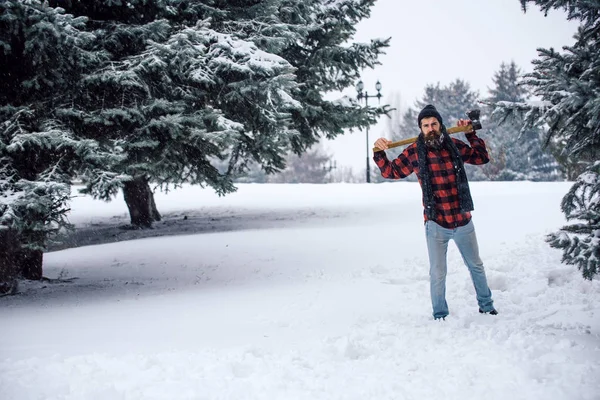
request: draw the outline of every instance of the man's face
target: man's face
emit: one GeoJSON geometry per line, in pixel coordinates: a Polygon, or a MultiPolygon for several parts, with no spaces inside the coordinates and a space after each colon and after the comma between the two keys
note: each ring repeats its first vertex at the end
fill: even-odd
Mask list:
{"type": "Polygon", "coordinates": [[[436,117],[430,117],[421,119],[421,129],[424,135],[424,139],[427,146],[434,148],[440,148],[442,140],[441,131],[441,127],[439,122],[436,117]]]}

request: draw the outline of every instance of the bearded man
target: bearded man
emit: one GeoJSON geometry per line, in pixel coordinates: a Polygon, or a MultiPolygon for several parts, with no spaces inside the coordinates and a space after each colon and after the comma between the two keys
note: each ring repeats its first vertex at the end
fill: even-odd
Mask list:
{"type": "MultiPolygon", "coordinates": [[[[388,160],[385,151],[392,142],[384,138],[377,139],[374,146],[381,150],[374,153],[374,160],[384,178],[395,179],[402,179],[415,172],[422,188],[426,237],[430,266],[430,291],[434,320],[444,319],[449,313],[448,305],[445,299],[447,267],[447,247],[450,240],[454,240],[470,273],[475,290],[480,313],[499,314],[494,307],[483,264],[480,258],[477,239],[471,213],[474,209],[468,182],[463,163],[478,165],[486,164],[489,160],[485,142],[477,136],[475,131],[465,133],[469,144],[449,136],[443,123],[442,117],[433,105],[427,105],[418,115],[418,125],[421,131],[416,142],[410,145],[393,161],[388,160]]],[[[472,121],[460,119],[457,126],[468,126],[472,121]]]]}

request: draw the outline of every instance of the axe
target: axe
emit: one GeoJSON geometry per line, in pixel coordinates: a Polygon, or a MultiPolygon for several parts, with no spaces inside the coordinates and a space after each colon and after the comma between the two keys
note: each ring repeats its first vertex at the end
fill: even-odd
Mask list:
{"type": "MultiPolygon", "coordinates": [[[[458,127],[454,127],[447,129],[447,134],[455,134],[461,132],[468,132],[474,130],[479,130],[483,128],[480,121],[480,110],[476,109],[468,112],[466,114],[471,122],[471,124],[464,126],[458,127]]],[[[418,137],[414,137],[412,138],[406,139],[395,142],[390,143],[387,148],[392,148],[408,144],[414,143],[418,137]]],[[[373,150],[374,152],[381,151],[378,147],[374,147],[373,150]]]]}

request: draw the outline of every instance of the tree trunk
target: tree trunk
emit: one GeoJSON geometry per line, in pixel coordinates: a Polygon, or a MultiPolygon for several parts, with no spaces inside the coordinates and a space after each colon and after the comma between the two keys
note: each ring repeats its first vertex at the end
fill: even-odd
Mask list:
{"type": "Polygon", "coordinates": [[[17,279],[19,271],[17,260],[20,245],[15,231],[7,229],[2,229],[0,232],[0,294],[16,293],[17,287],[17,279]]]}
{"type": "Polygon", "coordinates": [[[155,222],[156,221],[161,221],[161,216],[157,209],[153,194],[149,187],[148,187],[150,199],[151,199],[152,216],[155,222]]]}
{"type": "Polygon", "coordinates": [[[19,253],[18,261],[20,268],[22,277],[26,279],[33,280],[41,280],[43,273],[42,264],[43,266],[43,251],[39,250],[22,249],[19,253]]]}
{"type": "MultiPolygon", "coordinates": [[[[42,267],[43,261],[43,250],[34,250],[21,247],[17,256],[17,263],[21,276],[26,279],[33,280],[38,280],[42,279],[43,273],[42,267]]],[[[35,244],[40,246],[46,243],[46,237],[44,232],[37,232],[35,233],[30,233],[25,237],[20,239],[21,245],[23,242],[35,244]]]]}
{"type": "Polygon", "coordinates": [[[159,221],[161,217],[157,210],[152,192],[146,178],[135,178],[134,180],[126,182],[123,188],[124,198],[129,210],[131,225],[137,228],[151,228],[154,221],[159,221]]]}

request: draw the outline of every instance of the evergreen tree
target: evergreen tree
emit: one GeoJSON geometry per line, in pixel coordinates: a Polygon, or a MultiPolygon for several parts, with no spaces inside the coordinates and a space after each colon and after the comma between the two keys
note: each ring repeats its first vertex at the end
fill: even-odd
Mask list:
{"type": "Polygon", "coordinates": [[[79,72],[99,62],[103,55],[88,50],[93,36],[83,32],[85,20],[67,15],[37,0],[0,2],[0,246],[0,252],[4,257],[0,270],[0,280],[5,282],[5,289],[18,274],[30,279],[40,279],[42,275],[42,257],[49,240],[60,230],[68,226],[66,215],[70,193],[70,180],[77,171],[88,171],[99,176],[103,171],[103,165],[118,157],[101,152],[95,142],[78,138],[56,119],[54,110],[72,99],[72,82],[77,79],[79,72]]]}
{"type": "MultiPolygon", "coordinates": [[[[329,177],[329,183],[359,183],[363,182],[362,175],[359,178],[359,175],[355,174],[353,168],[348,166],[340,166],[338,165],[330,172],[329,177]]],[[[378,174],[380,174],[380,171],[373,171],[372,177],[374,177],[378,174]]],[[[375,180],[372,182],[376,182],[375,180]]]]}
{"type": "Polygon", "coordinates": [[[478,93],[471,90],[469,83],[460,79],[457,79],[446,86],[440,88],[440,84],[426,86],[424,95],[421,100],[416,103],[417,114],[424,107],[428,104],[434,104],[444,119],[444,124],[448,127],[455,126],[458,119],[467,117],[465,113],[477,107],[479,97],[478,93]]]}
{"type": "Polygon", "coordinates": [[[288,153],[285,159],[285,169],[268,175],[257,163],[253,163],[243,174],[235,179],[235,183],[330,183],[332,174],[337,167],[335,162],[330,155],[326,153],[320,144],[313,146],[305,152],[299,155],[292,152],[288,153]]]}
{"type": "Polygon", "coordinates": [[[407,138],[416,137],[420,132],[417,122],[418,112],[428,104],[433,104],[443,117],[445,127],[450,127],[454,125],[459,118],[466,118],[465,112],[466,112],[476,107],[478,96],[477,92],[472,92],[468,83],[458,79],[443,87],[438,83],[434,85],[430,84],[425,87],[423,95],[421,99],[416,101],[414,108],[409,108],[404,112],[397,131],[401,133],[397,136],[394,136],[393,140],[401,140],[407,138]]]}
{"type": "Polygon", "coordinates": [[[397,141],[413,137],[415,137],[419,132],[417,125],[417,118],[418,112],[414,109],[410,107],[406,108],[396,107],[396,110],[392,113],[392,117],[389,122],[390,128],[390,140],[397,141]]]}
{"type": "Polygon", "coordinates": [[[405,112],[401,96],[398,92],[393,92],[389,99],[391,99],[390,104],[392,108],[389,113],[389,117],[386,121],[387,129],[387,136],[390,140],[395,141],[400,139],[397,138],[402,138],[404,133],[402,130],[402,122],[405,112]]]}
{"type": "Polygon", "coordinates": [[[98,186],[90,175],[86,177],[87,191],[107,200],[123,185],[134,226],[149,226],[158,216],[149,183],[167,186],[188,182],[213,187],[220,195],[234,190],[233,179],[255,162],[269,174],[285,167],[285,155],[291,150],[300,155],[323,136],[333,138],[348,128],[363,127],[373,123],[386,108],[363,108],[352,99],[344,101],[326,101],[323,94],[353,85],[361,69],[374,66],[387,41],[375,40],[368,44],[346,45],[356,30],[354,26],[369,14],[373,1],[355,0],[334,1],[328,0],[300,2],[289,0],[249,1],[229,2],[216,0],[204,5],[190,0],[140,1],[129,2],[137,12],[124,11],[121,2],[90,3],[70,1],[63,5],[76,15],[87,15],[96,22],[91,26],[101,39],[98,45],[110,54],[110,63],[86,77],[75,108],[62,110],[61,115],[73,129],[100,142],[108,149],[117,145],[127,156],[122,162],[111,166],[118,179],[98,186]],[[223,159],[229,164],[226,170],[217,169],[223,159]]]}
{"type": "Polygon", "coordinates": [[[524,115],[523,129],[527,129],[533,126],[547,125],[546,142],[554,141],[562,144],[564,156],[570,158],[572,163],[579,163],[586,168],[562,200],[562,209],[567,219],[574,222],[548,237],[549,245],[563,250],[563,262],[577,266],[582,272],[584,278],[591,279],[597,274],[600,266],[600,206],[598,200],[600,189],[600,92],[600,40],[600,7],[597,1],[577,0],[521,0],[523,11],[531,1],[547,13],[551,9],[565,9],[569,19],[581,20],[581,24],[575,37],[575,45],[565,46],[562,53],[549,49],[539,49],[539,58],[533,61],[535,71],[525,76],[525,83],[533,87],[533,94],[540,98],[541,102],[498,102],[495,112],[504,118],[515,113],[524,115]]]}
{"type": "Polygon", "coordinates": [[[124,197],[130,211],[132,223],[137,226],[149,226],[151,221],[160,219],[149,184],[150,178],[144,174],[144,168],[150,168],[146,158],[138,159],[145,148],[159,145],[149,133],[145,138],[140,131],[144,122],[151,123],[153,110],[158,121],[168,119],[171,105],[159,97],[156,103],[142,103],[139,93],[146,88],[150,90],[154,85],[144,85],[140,78],[124,69],[124,64],[129,58],[144,53],[149,43],[165,43],[171,32],[171,25],[165,17],[169,15],[177,15],[174,2],[134,0],[126,2],[89,2],[74,0],[50,0],[51,5],[63,7],[70,13],[90,19],[87,30],[96,36],[95,48],[107,54],[106,61],[95,69],[87,69],[84,79],[76,82],[79,95],[70,106],[57,111],[62,121],[81,136],[98,141],[104,150],[120,152],[125,156],[117,162],[106,166],[112,173],[109,177],[83,173],[81,177],[86,185],[85,192],[107,201],[123,187],[124,197]]]}
{"type": "Polygon", "coordinates": [[[600,207],[597,202],[600,197],[600,161],[596,161],[583,172],[562,200],[561,208],[567,219],[574,222],[565,226],[558,232],[548,235],[548,241],[552,247],[563,249],[562,261],[568,264],[577,266],[582,272],[583,277],[590,280],[600,272],[600,207]]]}
{"type": "MultiPolygon", "coordinates": [[[[418,111],[408,106],[395,120],[396,125],[389,139],[393,141],[398,141],[418,136],[419,134],[419,130],[417,124],[418,111]]],[[[387,150],[387,154],[390,159],[397,158],[399,154],[406,148],[401,146],[387,150]]],[[[374,182],[384,182],[389,180],[382,178],[380,170],[375,166],[376,171],[371,175],[375,177],[374,182]]],[[[417,178],[415,174],[412,174],[404,180],[408,181],[416,182],[417,178]]]]}
{"type": "MultiPolygon", "coordinates": [[[[441,86],[440,83],[427,85],[424,90],[424,93],[421,99],[415,102],[415,107],[407,110],[404,115],[400,130],[406,138],[419,136],[420,130],[417,124],[417,117],[420,110],[429,104],[433,104],[441,114],[444,125],[448,128],[456,125],[459,118],[467,118],[466,113],[471,110],[477,108],[478,93],[471,90],[468,83],[460,79],[457,79],[446,86],[441,86]]],[[[474,166],[468,164],[465,166],[470,180],[485,180],[486,178],[480,168],[473,168],[474,166]]],[[[466,141],[464,134],[459,134],[454,136],[466,141]]],[[[417,180],[414,176],[408,179],[417,180]]],[[[397,149],[398,153],[404,149],[397,149]]]]}
{"type": "MultiPolygon", "coordinates": [[[[361,69],[372,68],[379,64],[378,57],[389,44],[389,40],[373,39],[368,43],[356,43],[348,44],[356,31],[355,27],[361,20],[369,17],[374,0],[311,0],[304,3],[303,9],[297,11],[297,15],[303,15],[302,24],[309,28],[301,42],[292,42],[278,54],[290,62],[297,70],[296,75],[299,86],[293,93],[303,107],[293,113],[293,125],[300,135],[294,138],[292,150],[297,153],[324,137],[332,139],[349,128],[364,128],[375,123],[380,115],[388,112],[388,106],[372,108],[363,107],[352,98],[341,101],[326,100],[324,95],[328,92],[339,91],[354,86],[359,79],[361,69]]],[[[285,4],[292,4],[298,7],[295,0],[286,0],[285,4]]]]}
{"type": "Polygon", "coordinates": [[[313,146],[311,149],[299,155],[292,152],[286,160],[286,168],[280,172],[269,176],[268,182],[273,183],[327,183],[329,173],[335,166],[330,155],[326,154],[320,146],[313,146]]]}
{"type": "Polygon", "coordinates": [[[420,110],[418,111],[412,108],[408,108],[403,114],[399,126],[398,131],[398,135],[394,137],[394,140],[400,140],[410,138],[415,136],[419,134],[419,129],[417,123],[418,114],[420,110]]]}
{"type": "MultiPolygon", "coordinates": [[[[555,180],[561,177],[558,164],[549,151],[543,149],[542,142],[543,131],[538,128],[521,129],[522,125],[522,118],[516,115],[500,127],[498,119],[490,118],[491,125],[488,129],[488,147],[494,149],[495,156],[484,168],[491,180],[527,180],[540,181],[555,180]]],[[[522,74],[520,70],[513,61],[509,64],[503,63],[493,77],[494,86],[489,91],[489,96],[485,102],[489,104],[495,104],[499,102],[524,102],[529,96],[526,86],[521,84],[522,74]]]]}

